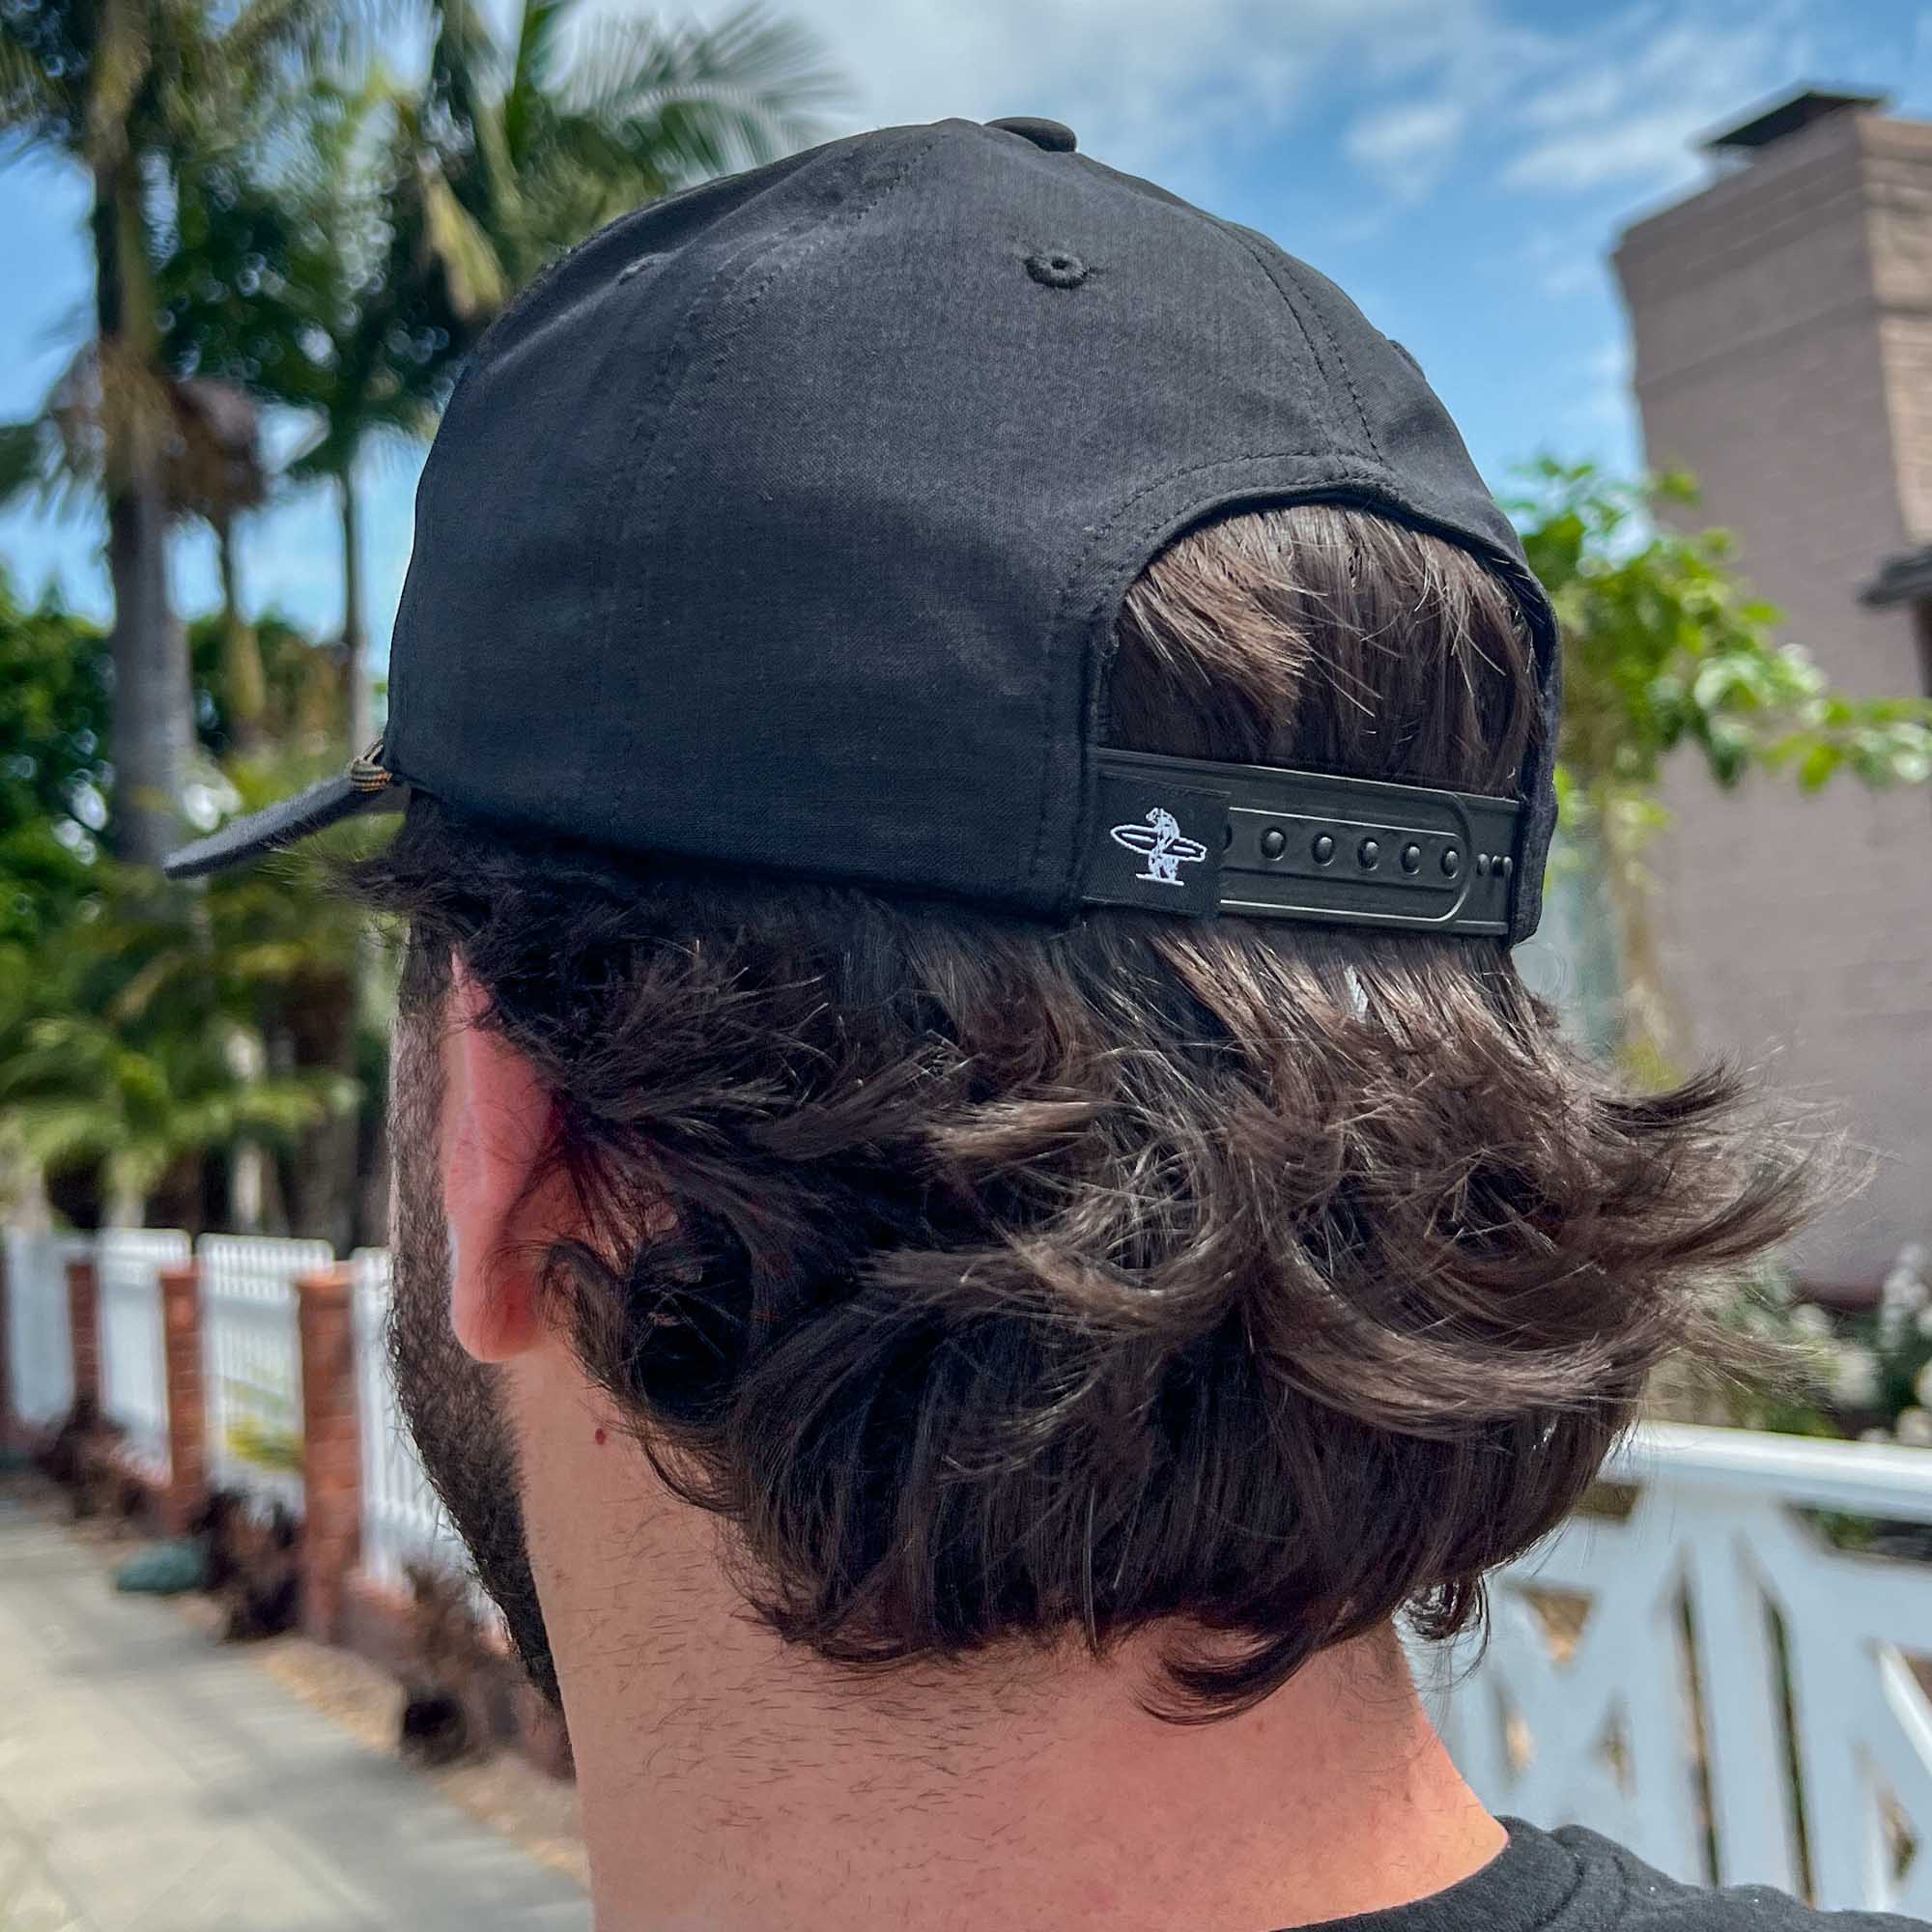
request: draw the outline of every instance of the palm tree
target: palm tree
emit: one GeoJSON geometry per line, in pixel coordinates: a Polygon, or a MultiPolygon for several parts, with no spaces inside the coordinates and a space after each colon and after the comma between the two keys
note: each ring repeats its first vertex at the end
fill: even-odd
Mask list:
{"type": "MultiPolygon", "coordinates": [[[[332,14],[324,0],[37,0],[37,5],[0,7],[0,143],[52,149],[85,168],[94,187],[90,228],[96,267],[93,343],[58,386],[47,415],[64,434],[73,466],[97,480],[105,499],[108,559],[114,596],[114,843],[125,858],[154,865],[174,840],[192,730],[185,641],[170,604],[166,574],[167,467],[183,437],[178,401],[161,359],[156,268],[165,255],[167,209],[180,192],[184,161],[243,140],[271,98],[301,70],[332,14]]],[[[9,449],[16,455],[26,440],[16,431],[9,449]]]]}

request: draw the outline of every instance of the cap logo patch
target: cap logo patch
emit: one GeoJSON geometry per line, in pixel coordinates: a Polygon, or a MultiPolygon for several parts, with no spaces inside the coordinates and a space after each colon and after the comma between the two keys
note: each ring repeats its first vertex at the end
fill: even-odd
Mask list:
{"type": "Polygon", "coordinates": [[[1176,817],[1164,808],[1155,807],[1147,813],[1145,822],[1112,826],[1111,837],[1120,844],[1144,857],[1147,865],[1136,878],[1149,882],[1179,887],[1179,866],[1206,859],[1208,849],[1202,842],[1182,837],[1176,817]]]}

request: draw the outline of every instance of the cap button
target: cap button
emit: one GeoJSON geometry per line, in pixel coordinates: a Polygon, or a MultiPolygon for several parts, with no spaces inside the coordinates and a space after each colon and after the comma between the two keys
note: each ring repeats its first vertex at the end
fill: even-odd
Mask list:
{"type": "Polygon", "coordinates": [[[1029,117],[1009,117],[988,121],[985,126],[1018,134],[1046,152],[1073,152],[1077,146],[1074,131],[1058,121],[1029,117]]]}

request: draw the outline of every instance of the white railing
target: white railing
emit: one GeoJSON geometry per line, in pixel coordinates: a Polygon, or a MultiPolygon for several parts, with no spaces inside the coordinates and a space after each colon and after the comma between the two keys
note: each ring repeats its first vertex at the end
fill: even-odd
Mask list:
{"type": "Polygon", "coordinates": [[[204,1372],[205,1431],[210,1482],[268,1501],[279,1501],[299,1517],[303,1498],[301,1471],[301,1388],[295,1285],[299,1277],[330,1266],[334,1254],[327,1242],[253,1236],[204,1236],[198,1244],[204,1372]]]}
{"type": "Polygon", "coordinates": [[[22,1423],[38,1430],[64,1418],[73,1403],[73,1379],[66,1264],[88,1254],[90,1244],[85,1237],[40,1232],[28,1233],[9,1228],[4,1235],[7,1292],[7,1355],[11,1379],[10,1412],[22,1423]]]}
{"type": "Polygon", "coordinates": [[[1445,1740],[1463,1772],[1490,1806],[1546,1826],[1583,1822],[1675,1875],[1697,1882],[1772,1884],[1828,1907],[1863,1907],[1932,1918],[1932,1565],[1834,1548],[1810,1512],[1892,1523],[1932,1524],[1932,1455],[1921,1450],[1658,1424],[1640,1433],[1605,1474],[1635,1492],[1629,1515],[1580,1517],[1492,1583],[1493,1634],[1483,1661],[1458,1679],[1453,1660],[1430,1659],[1445,1740]]]}
{"type": "Polygon", "coordinates": [[[456,1570],[469,1568],[463,1547],[426,1478],[398,1406],[385,1332],[389,1292],[389,1256],[385,1250],[363,1249],[353,1257],[362,1490],[361,1569],[373,1579],[394,1588],[403,1585],[409,1564],[422,1561],[456,1570]]]}
{"type": "Polygon", "coordinates": [[[180,1231],[117,1228],[104,1230],[95,1238],[102,1413],[124,1429],[123,1450],[129,1460],[156,1482],[167,1482],[171,1466],[160,1270],[185,1264],[190,1257],[189,1236],[180,1231]]]}

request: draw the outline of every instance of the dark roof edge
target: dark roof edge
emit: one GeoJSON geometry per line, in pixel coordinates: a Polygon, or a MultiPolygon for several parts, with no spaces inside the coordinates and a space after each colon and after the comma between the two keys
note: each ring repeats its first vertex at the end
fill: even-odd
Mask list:
{"type": "Polygon", "coordinates": [[[1761,149],[1822,120],[1845,111],[1881,109],[1890,104],[1890,95],[1860,90],[1837,90],[1804,86],[1760,103],[1743,120],[1697,138],[1693,144],[1701,152],[1761,149]]]}
{"type": "Polygon", "coordinates": [[[1859,592],[1859,601],[1868,607],[1884,608],[1916,602],[1932,597],[1932,543],[1885,558],[1874,580],[1859,592]]]}

